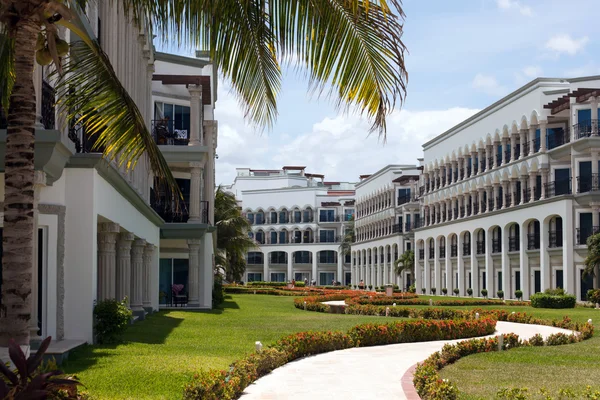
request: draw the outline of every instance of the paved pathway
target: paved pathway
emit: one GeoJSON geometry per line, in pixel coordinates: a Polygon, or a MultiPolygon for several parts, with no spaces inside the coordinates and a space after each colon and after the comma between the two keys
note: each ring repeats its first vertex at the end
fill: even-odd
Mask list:
{"type": "MultiPolygon", "coordinates": [[[[408,399],[402,390],[401,378],[411,366],[425,359],[431,354],[441,349],[445,343],[455,343],[461,340],[443,341],[399,344],[360,348],[353,348],[307,357],[287,364],[258,380],[247,388],[241,400],[313,400],[322,399],[331,400],[408,399]]],[[[538,333],[545,337],[556,332],[572,333],[570,331],[553,327],[512,323],[498,321],[497,326],[497,333],[516,333],[523,339],[531,337],[538,333]]]]}

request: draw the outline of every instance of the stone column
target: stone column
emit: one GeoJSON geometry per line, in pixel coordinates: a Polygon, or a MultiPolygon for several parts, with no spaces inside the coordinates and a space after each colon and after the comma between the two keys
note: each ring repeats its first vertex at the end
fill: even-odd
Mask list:
{"type": "Polygon", "coordinates": [[[459,163],[456,161],[452,161],[452,164],[451,183],[456,183],[458,179],[459,169],[459,163]]]}
{"type": "Polygon", "coordinates": [[[542,152],[546,152],[547,148],[546,144],[547,130],[547,121],[545,120],[541,120],[543,121],[539,121],[540,135],[540,151],[542,152]]]}
{"type": "MultiPolygon", "coordinates": [[[[313,278],[316,282],[318,286],[319,283],[318,281],[317,264],[317,252],[312,252],[312,280],[313,278]]],[[[365,282],[366,284],[366,279],[365,282]]]]}
{"type": "MultiPolygon", "coordinates": [[[[527,246],[528,242],[527,233],[527,226],[524,222],[520,227],[520,250],[519,254],[520,264],[521,289],[523,292],[523,300],[528,300],[530,295],[530,291],[529,260],[527,252],[527,246]]],[[[563,251],[563,253],[573,253],[570,251],[563,251]]],[[[564,232],[564,236],[568,236],[568,232],[564,232]]],[[[568,250],[565,247],[564,250],[568,250]]]]}
{"type": "Polygon", "coordinates": [[[492,168],[492,164],[491,166],[489,161],[490,155],[490,145],[486,145],[485,148],[485,159],[486,171],[490,170],[492,168]]]}
{"type": "Polygon", "coordinates": [[[143,258],[143,293],[142,297],[143,303],[143,307],[147,313],[152,312],[152,282],[151,275],[152,267],[154,263],[154,250],[155,248],[153,244],[147,244],[144,249],[143,258]]]}
{"type": "Polygon", "coordinates": [[[510,144],[511,148],[510,150],[511,154],[511,158],[510,161],[513,161],[517,159],[518,157],[518,155],[516,153],[516,135],[515,133],[511,133],[510,138],[510,144]]]}
{"type": "Polygon", "coordinates": [[[471,152],[471,177],[474,177],[479,169],[477,163],[474,161],[476,161],[477,153],[478,152],[475,151],[471,152]]]}
{"type": "Polygon", "coordinates": [[[293,253],[291,252],[286,252],[287,258],[287,273],[288,281],[290,281],[294,278],[293,275],[293,253]]]}
{"type": "MultiPolygon", "coordinates": [[[[494,183],[493,186],[493,195],[494,197],[493,201],[494,207],[494,211],[499,210],[499,203],[498,199],[499,195],[499,183],[494,183]]],[[[491,211],[493,210],[489,210],[487,211],[491,211]]]]}
{"type": "Polygon", "coordinates": [[[482,188],[478,188],[478,214],[482,214],[483,212],[484,197],[483,195],[484,189],[482,188]]]}
{"type": "MultiPolygon", "coordinates": [[[[40,342],[42,338],[38,334],[39,329],[38,322],[38,294],[39,288],[38,283],[39,279],[38,270],[38,252],[39,248],[38,235],[38,222],[39,212],[38,207],[41,189],[46,186],[46,175],[44,171],[36,170],[34,174],[34,190],[33,213],[33,230],[34,234],[33,238],[32,255],[31,296],[30,336],[30,342],[40,342]]],[[[114,286],[114,278],[113,280],[113,288],[114,286]]],[[[39,67],[37,64],[35,68],[39,67]]],[[[114,244],[113,246],[113,253],[114,251],[114,244]]]]}
{"type": "Polygon", "coordinates": [[[445,186],[451,185],[450,184],[452,180],[452,172],[451,168],[452,164],[451,163],[445,165],[446,179],[445,183],[447,184],[445,186]]]}
{"type": "Polygon", "coordinates": [[[511,198],[511,207],[514,207],[516,204],[516,183],[517,179],[515,178],[511,178],[510,182],[511,198]]]}
{"type": "MultiPolygon", "coordinates": [[[[492,150],[493,156],[493,168],[495,168],[499,167],[498,160],[498,156],[497,158],[498,152],[499,144],[497,144],[501,142],[494,142],[493,145],[493,152],[492,150]]],[[[503,152],[503,149],[501,149],[501,152],[503,152]]]]}
{"type": "Polygon", "coordinates": [[[522,129],[519,131],[520,139],[520,158],[524,158],[526,156],[525,151],[525,146],[528,131],[526,129],[522,129]]]}
{"type": "Polygon", "coordinates": [[[536,180],[537,174],[534,172],[530,172],[530,177],[529,175],[530,181],[530,203],[533,203],[535,200],[535,194],[536,184],[537,178],[536,180]]]}
{"type": "Polygon", "coordinates": [[[130,306],[131,308],[131,249],[134,238],[133,233],[123,232],[119,236],[117,251],[117,259],[118,261],[116,271],[117,280],[116,283],[116,292],[117,300],[122,300],[127,297],[130,306]]]}
{"type": "Polygon", "coordinates": [[[345,255],[341,252],[338,252],[337,267],[337,281],[342,282],[340,283],[345,284],[343,274],[343,268],[345,255]]]}
{"type": "Polygon", "coordinates": [[[484,155],[483,150],[482,148],[478,149],[478,158],[477,160],[478,174],[483,172],[482,164],[483,165],[485,165],[486,160],[483,160],[484,155]]]}
{"type": "Polygon", "coordinates": [[[190,95],[190,123],[189,146],[200,146],[202,143],[202,95],[202,85],[188,85],[188,91],[190,95]]]}
{"type": "Polygon", "coordinates": [[[506,195],[509,194],[510,194],[510,181],[502,181],[503,194],[501,195],[503,196],[502,203],[502,209],[505,209],[510,206],[506,200],[506,195]]]}
{"type": "Polygon", "coordinates": [[[504,137],[501,139],[502,147],[502,154],[501,152],[502,158],[502,165],[504,165],[508,163],[508,161],[506,157],[506,151],[508,140],[508,138],[504,137]]]}
{"type": "Polygon", "coordinates": [[[525,202],[525,198],[524,194],[527,181],[527,177],[526,175],[522,175],[520,178],[521,186],[521,200],[519,204],[524,204],[525,202]]]}
{"type": "Polygon", "coordinates": [[[143,256],[146,245],[146,241],[143,239],[137,239],[132,243],[131,256],[131,308],[135,313],[139,313],[140,317],[144,316],[143,307],[143,296],[142,292],[143,282],[143,262],[144,264],[143,256]]]}
{"type": "Polygon", "coordinates": [[[546,189],[547,181],[548,175],[547,177],[548,169],[544,168],[542,168],[541,171],[541,183],[542,183],[540,200],[542,200],[546,198],[546,189]]]}
{"type": "Polygon", "coordinates": [[[201,209],[202,187],[202,171],[203,163],[197,162],[190,162],[190,169],[191,177],[190,182],[189,217],[188,222],[191,223],[206,222],[202,220],[201,209]]]}
{"type": "Polygon", "coordinates": [[[529,155],[533,155],[535,152],[534,139],[535,141],[536,135],[536,126],[533,125],[529,127],[529,134],[530,138],[529,142],[530,144],[529,151],[529,155]]]}
{"type": "Polygon", "coordinates": [[[116,271],[115,267],[116,263],[116,241],[120,226],[115,223],[108,222],[99,224],[98,239],[98,293],[97,297],[99,301],[111,299],[115,299],[116,287],[116,271]]]}
{"type": "Polygon", "coordinates": [[[458,280],[459,296],[463,296],[466,294],[465,289],[465,273],[463,255],[463,250],[464,238],[462,234],[458,233],[457,236],[457,260],[458,280]]]}
{"type": "MultiPolygon", "coordinates": [[[[199,253],[201,242],[199,239],[188,239],[187,242],[189,254],[188,266],[189,270],[188,277],[188,307],[200,307],[200,264],[199,253]]],[[[268,262],[268,254],[265,254],[264,259],[266,266],[268,262]]],[[[264,280],[267,281],[268,277],[265,274],[264,280]]]]}
{"type": "MultiPolygon", "coordinates": [[[[594,123],[597,123],[598,117],[598,102],[597,97],[590,97],[591,113],[591,117],[592,121],[597,121],[594,123]]],[[[594,122],[592,122],[592,131],[591,136],[598,136],[597,128],[593,126],[594,122]]]]}
{"type": "Polygon", "coordinates": [[[458,213],[457,218],[461,218],[464,217],[465,213],[461,216],[460,210],[462,206],[464,210],[464,195],[460,195],[459,193],[457,203],[458,213]]]}

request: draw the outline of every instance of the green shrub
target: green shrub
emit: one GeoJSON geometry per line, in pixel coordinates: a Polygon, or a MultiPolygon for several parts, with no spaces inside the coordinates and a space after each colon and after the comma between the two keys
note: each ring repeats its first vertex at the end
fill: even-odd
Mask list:
{"type": "Polygon", "coordinates": [[[555,296],[563,296],[567,294],[563,288],[559,288],[551,289],[553,288],[549,288],[544,291],[544,294],[555,296]]]}
{"type": "Polygon", "coordinates": [[[503,299],[504,297],[504,292],[502,290],[498,290],[500,291],[497,291],[497,296],[499,299],[503,299]]]}
{"type": "Polygon", "coordinates": [[[467,290],[467,294],[470,296],[474,295],[473,294],[473,290],[472,288],[468,288],[467,290]]]}
{"type": "Polygon", "coordinates": [[[248,286],[255,286],[274,287],[283,287],[287,286],[287,282],[275,282],[259,281],[256,281],[252,282],[248,282],[248,286]]]}
{"type": "Polygon", "coordinates": [[[458,296],[460,291],[459,292],[459,288],[455,288],[454,287],[453,292],[456,296],[458,296]]]}
{"type": "Polygon", "coordinates": [[[307,286],[305,284],[305,282],[301,281],[296,281],[295,283],[295,287],[303,287],[307,286]]]}
{"type": "Polygon", "coordinates": [[[96,304],[93,311],[95,319],[95,332],[98,343],[111,343],[119,341],[121,336],[125,331],[132,317],[132,311],[127,307],[128,300],[126,297],[122,302],[115,299],[110,299],[101,301],[96,304]]]}
{"type": "Polygon", "coordinates": [[[408,292],[411,293],[416,293],[416,287],[414,284],[412,285],[408,288],[408,292]]]}
{"type": "Polygon", "coordinates": [[[596,304],[600,303],[600,289],[589,289],[587,293],[587,300],[595,304],[596,304]]]}
{"type": "Polygon", "coordinates": [[[532,346],[544,346],[544,341],[543,337],[539,334],[536,334],[528,340],[528,343],[532,346]]]}
{"type": "Polygon", "coordinates": [[[354,343],[349,335],[345,333],[336,331],[332,331],[316,332],[310,331],[308,332],[302,332],[290,335],[280,339],[272,347],[287,353],[287,361],[291,361],[301,357],[354,347],[354,343]]]}
{"type": "Polygon", "coordinates": [[[275,348],[266,348],[257,353],[250,354],[247,358],[248,360],[256,365],[256,370],[259,377],[263,376],[267,374],[273,370],[285,364],[288,360],[288,356],[286,352],[279,350],[275,348]]]}
{"type": "Polygon", "coordinates": [[[447,295],[448,291],[448,289],[446,288],[442,288],[442,293],[443,295],[447,295]]]}
{"type": "Polygon", "coordinates": [[[216,307],[222,303],[223,303],[224,299],[224,290],[222,282],[222,278],[221,275],[214,275],[214,280],[212,294],[212,307],[216,307]]]}
{"type": "Polygon", "coordinates": [[[488,290],[487,289],[483,289],[482,288],[481,293],[484,298],[487,298],[488,294],[488,290]]]}
{"type": "Polygon", "coordinates": [[[516,299],[521,300],[523,296],[523,291],[521,290],[516,290],[515,293],[515,298],[518,298],[516,299]]]}
{"type": "Polygon", "coordinates": [[[432,295],[435,295],[436,293],[436,289],[437,288],[433,287],[430,289],[432,295]]]}
{"type": "Polygon", "coordinates": [[[421,290],[422,294],[425,294],[426,293],[426,289],[424,286],[421,290]]]}
{"type": "Polygon", "coordinates": [[[574,308],[576,304],[576,297],[572,295],[554,295],[543,293],[537,293],[531,297],[531,306],[535,308],[549,308],[553,309],[574,308]]]}

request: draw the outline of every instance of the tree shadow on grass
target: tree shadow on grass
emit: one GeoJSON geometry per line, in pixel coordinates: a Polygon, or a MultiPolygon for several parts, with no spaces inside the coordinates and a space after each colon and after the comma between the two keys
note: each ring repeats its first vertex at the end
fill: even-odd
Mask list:
{"type": "Polygon", "coordinates": [[[141,321],[131,326],[126,333],[124,340],[128,342],[151,344],[164,344],[168,336],[183,322],[184,318],[175,317],[166,312],[159,312],[148,316],[144,321],[141,321]]]}

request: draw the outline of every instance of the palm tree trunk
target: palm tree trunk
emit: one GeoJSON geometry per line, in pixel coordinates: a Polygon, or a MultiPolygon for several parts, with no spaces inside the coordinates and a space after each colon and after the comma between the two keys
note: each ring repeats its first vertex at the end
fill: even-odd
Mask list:
{"type": "Polygon", "coordinates": [[[3,309],[0,313],[0,346],[6,346],[9,338],[13,338],[19,345],[29,345],[29,322],[31,317],[32,295],[31,289],[34,216],[33,208],[34,194],[34,132],[36,101],[33,83],[34,57],[36,38],[40,28],[30,21],[23,18],[14,29],[15,45],[15,69],[16,79],[10,99],[5,161],[5,185],[3,251],[2,266],[3,270],[2,303],[3,309]]]}

